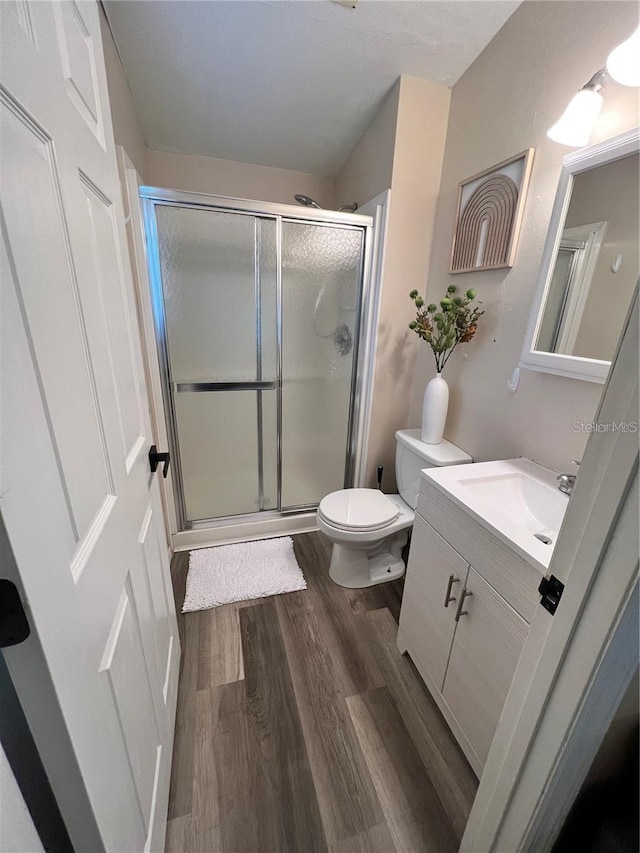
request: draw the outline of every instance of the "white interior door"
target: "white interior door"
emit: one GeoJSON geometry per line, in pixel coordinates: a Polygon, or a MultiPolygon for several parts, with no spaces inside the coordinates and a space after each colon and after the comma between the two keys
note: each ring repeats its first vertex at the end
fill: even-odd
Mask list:
{"type": "Polygon", "coordinates": [[[2,336],[0,506],[20,573],[31,621],[39,636],[104,847],[112,852],[162,848],[163,844],[177,681],[179,649],[157,479],[149,470],[149,412],[143,377],[96,3],[87,0],[44,3],[0,2],[1,218],[2,336]]]}

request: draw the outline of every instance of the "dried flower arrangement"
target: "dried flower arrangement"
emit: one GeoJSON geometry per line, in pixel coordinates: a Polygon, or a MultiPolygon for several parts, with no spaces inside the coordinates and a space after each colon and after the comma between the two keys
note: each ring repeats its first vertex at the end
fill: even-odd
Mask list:
{"type": "Polygon", "coordinates": [[[460,343],[469,343],[477,331],[477,322],[484,312],[471,303],[475,300],[476,292],[472,289],[467,290],[463,297],[455,296],[457,288],[451,284],[447,289],[447,294],[440,302],[440,309],[434,302],[424,307],[424,300],[416,290],[411,291],[410,297],[414,302],[417,309],[416,319],[409,324],[409,328],[430,345],[435,357],[437,372],[441,373],[456,346],[460,343]]]}

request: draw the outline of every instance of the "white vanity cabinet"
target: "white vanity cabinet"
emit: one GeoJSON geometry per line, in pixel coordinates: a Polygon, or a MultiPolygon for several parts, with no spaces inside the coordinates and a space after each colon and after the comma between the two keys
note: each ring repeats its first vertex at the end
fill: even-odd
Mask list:
{"type": "Polygon", "coordinates": [[[461,617],[457,625],[446,674],[442,696],[465,735],[477,759],[484,764],[529,626],[527,622],[470,566],[465,587],[467,592],[461,617]]]}
{"type": "Polygon", "coordinates": [[[420,673],[428,676],[431,685],[442,690],[456,625],[454,619],[457,601],[467,576],[468,565],[432,528],[417,517],[413,529],[409,564],[405,581],[401,612],[400,633],[408,632],[411,638],[410,653],[415,662],[420,661],[420,673]],[[449,590],[449,604],[444,604],[449,590]]]}
{"type": "Polygon", "coordinates": [[[481,773],[539,596],[536,591],[541,576],[517,554],[490,534],[472,517],[423,479],[414,526],[399,623],[398,646],[402,652],[408,652],[476,773],[481,773]]]}

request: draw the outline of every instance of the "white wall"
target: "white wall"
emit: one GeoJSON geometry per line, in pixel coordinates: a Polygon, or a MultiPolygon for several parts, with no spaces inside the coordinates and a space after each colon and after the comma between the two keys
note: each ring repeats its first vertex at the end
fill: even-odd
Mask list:
{"type": "Polygon", "coordinates": [[[415,335],[407,329],[412,316],[412,305],[407,294],[414,288],[423,289],[428,272],[446,136],[450,97],[449,88],[414,77],[403,75],[383,104],[376,117],[350,156],[335,182],[339,196],[353,195],[365,201],[391,187],[391,199],[378,327],[368,461],[367,485],[375,485],[375,466],[382,464],[385,469],[383,486],[388,492],[395,489],[395,431],[407,425],[417,343],[415,335]]]}
{"type": "Polygon", "coordinates": [[[0,853],[38,853],[43,850],[42,845],[25,802],[3,748],[0,744],[0,853]]]}
{"type": "Polygon", "coordinates": [[[152,150],[147,151],[148,163],[147,181],[148,185],[278,203],[295,204],[294,194],[299,193],[313,197],[322,207],[333,208],[336,203],[333,178],[325,177],[287,170],[242,163],[204,156],[152,150]]]}
{"type": "Polygon", "coordinates": [[[124,147],[140,175],[146,180],[147,160],[147,143],[136,110],[132,95],[107,21],[101,5],[99,6],[101,30],[114,135],[116,142],[124,147]]]}
{"type": "Polygon", "coordinates": [[[393,170],[400,91],[400,78],[383,101],[374,118],[352,150],[336,178],[336,193],[342,199],[352,199],[363,205],[391,187],[393,170]]]}
{"type": "MultiPolygon", "coordinates": [[[[546,131],[563,110],[570,97],[604,64],[609,51],[637,27],[637,9],[634,3],[616,2],[524,2],[453,88],[446,147],[428,283],[429,299],[441,298],[449,283],[476,290],[486,309],[476,339],[458,349],[445,369],[452,395],[445,436],[480,460],[524,455],[557,469],[568,470],[569,459],[581,457],[588,434],[573,431],[573,421],[591,421],[603,388],[598,384],[524,371],[516,395],[509,394],[506,383],[518,363],[531,306],[563,156],[570,150],[546,139],[546,131]],[[517,258],[513,269],[452,275],[447,274],[459,181],[529,147],[536,149],[517,258]]],[[[591,140],[595,142],[638,125],[638,90],[608,83],[604,106],[591,140]]],[[[419,426],[425,384],[435,373],[432,353],[422,346],[417,362],[409,426],[419,426]]]]}

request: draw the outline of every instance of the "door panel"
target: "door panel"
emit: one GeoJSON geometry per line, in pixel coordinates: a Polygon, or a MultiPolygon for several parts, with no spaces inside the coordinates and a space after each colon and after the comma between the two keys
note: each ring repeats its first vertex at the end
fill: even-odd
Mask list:
{"type": "Polygon", "coordinates": [[[285,221],[282,225],[282,508],[318,504],[324,495],[345,487],[345,469],[348,446],[351,391],[357,346],[359,301],[361,284],[364,234],[362,230],[285,221]]]}
{"type": "Polygon", "coordinates": [[[104,339],[108,346],[108,352],[103,355],[113,377],[117,377],[117,383],[114,388],[123,450],[128,472],[144,432],[143,413],[133,352],[132,334],[125,296],[123,292],[124,278],[121,274],[119,252],[113,218],[114,212],[112,202],[85,176],[81,176],[81,187],[86,199],[86,211],[91,240],[91,288],[85,288],[81,298],[88,303],[86,313],[92,309],[96,320],[103,327],[96,329],[92,338],[97,340],[104,339]]]}
{"type": "Polygon", "coordinates": [[[155,319],[166,364],[165,408],[175,429],[174,454],[179,465],[175,492],[184,524],[278,508],[277,425],[277,253],[275,220],[239,213],[150,202],[148,212],[149,247],[157,276],[154,282],[155,319]],[[236,387],[238,383],[250,383],[250,389],[236,387]]]}
{"type": "Polygon", "coordinates": [[[275,258],[275,222],[247,215],[158,204],[155,208],[168,349],[172,379],[175,383],[248,381],[261,377],[275,379],[275,272],[263,271],[260,278],[261,304],[258,297],[256,269],[261,254],[268,257],[269,246],[275,258]],[[260,325],[262,353],[255,338],[260,325]]]}
{"type": "Polygon", "coordinates": [[[63,0],[54,4],[53,10],[59,46],[62,71],[68,96],[98,140],[103,144],[101,113],[99,106],[99,88],[95,73],[96,61],[93,38],[89,32],[74,0],[63,0]]]}
{"type": "MultiPolygon", "coordinates": [[[[163,848],[179,652],[166,549],[162,547],[157,479],[149,474],[147,455],[152,442],[133,300],[96,4],[65,2],[0,4],[0,104],[3,150],[0,165],[2,268],[0,507],[18,567],[32,627],[39,637],[77,763],[105,849],[132,851],[163,848]]],[[[68,819],[71,838],[83,836],[76,814],[68,819]]]]}
{"type": "Polygon", "coordinates": [[[2,205],[6,238],[11,247],[11,259],[15,272],[19,298],[28,324],[28,333],[46,398],[45,405],[51,424],[67,497],[74,540],[81,540],[107,498],[115,494],[110,460],[105,451],[104,428],[95,393],[96,379],[92,361],[86,357],[87,343],[80,312],[80,299],[74,270],[70,265],[67,249],[70,239],[58,191],[59,179],[50,138],[26,113],[5,95],[0,105],[2,126],[2,205]],[[32,239],[22,238],[33,233],[34,224],[37,229],[38,252],[34,252],[32,239]],[[68,416],[72,407],[83,430],[78,431],[68,416]],[[37,199],[37,209],[24,202],[26,198],[37,199]],[[44,288],[43,282],[54,284],[44,288]]]}
{"type": "Polygon", "coordinates": [[[171,633],[167,628],[162,599],[163,589],[153,582],[154,566],[157,565],[158,555],[154,550],[153,511],[150,504],[144,514],[138,537],[138,549],[129,578],[146,666],[151,688],[151,695],[155,711],[157,725],[162,728],[164,716],[163,711],[162,688],[166,666],[166,658],[171,642],[171,633]]]}
{"type": "Polygon", "coordinates": [[[277,507],[276,481],[276,391],[220,391],[211,392],[184,392],[174,395],[187,519],[191,521],[260,511],[260,450],[266,450],[262,461],[265,508],[270,509],[277,507]],[[262,401],[262,416],[258,421],[258,393],[262,401]]]}
{"type": "Polygon", "coordinates": [[[405,645],[420,672],[427,675],[437,690],[441,692],[456,625],[455,620],[456,606],[467,575],[468,565],[426,521],[417,514],[414,526],[399,623],[399,645],[405,645]],[[449,604],[445,607],[447,589],[450,589],[449,604]]]}
{"type": "Polygon", "coordinates": [[[137,800],[144,826],[145,838],[149,825],[155,772],[156,754],[159,741],[151,695],[151,686],[140,639],[139,620],[131,587],[131,580],[127,576],[109,635],[100,668],[108,677],[114,705],[117,709],[136,790],[137,800]]]}
{"type": "Polygon", "coordinates": [[[6,5],[8,15],[13,15],[15,20],[34,46],[35,40],[29,7],[27,0],[7,0],[6,5]]]}
{"type": "MultiPolygon", "coordinates": [[[[164,541],[163,522],[157,484],[155,484],[152,500],[145,513],[138,538],[140,549],[140,556],[143,563],[143,575],[147,594],[149,617],[148,622],[149,630],[144,632],[143,636],[149,636],[149,646],[146,655],[149,662],[155,662],[155,666],[149,666],[157,675],[159,692],[154,690],[154,698],[156,705],[161,701],[166,707],[168,679],[175,639],[173,633],[174,613],[173,596],[168,588],[170,581],[168,572],[164,573],[159,584],[155,567],[159,564],[166,565],[166,547],[164,541]]],[[[157,707],[158,719],[163,719],[161,708],[157,707]]]]}
{"type": "Polygon", "coordinates": [[[471,566],[466,585],[472,596],[465,598],[464,609],[468,612],[460,617],[444,683],[443,696],[478,758],[481,765],[485,762],[528,630],[528,624],[471,566]]]}

